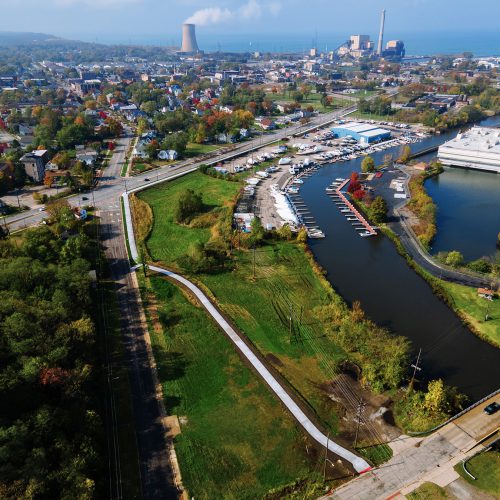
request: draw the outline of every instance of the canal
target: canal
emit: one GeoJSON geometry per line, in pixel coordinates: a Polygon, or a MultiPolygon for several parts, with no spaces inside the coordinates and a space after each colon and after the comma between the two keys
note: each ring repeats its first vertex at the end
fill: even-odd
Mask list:
{"type": "MultiPolygon", "coordinates": [[[[478,399],[498,388],[499,379],[500,351],[473,335],[460,321],[454,312],[434,295],[429,285],[412,270],[397,252],[393,243],[383,235],[372,238],[361,238],[327,195],[324,189],[336,178],[349,176],[351,172],[360,170],[361,158],[347,162],[341,162],[323,167],[305,182],[301,189],[301,196],[327,237],[322,240],[312,240],[310,245],[317,261],[327,272],[332,285],[348,303],[359,301],[368,316],[378,324],[411,340],[415,352],[422,348],[422,378],[429,379],[443,378],[447,384],[456,386],[473,399],[478,399]]],[[[452,134],[432,137],[412,146],[415,150],[428,148],[432,145],[441,143],[450,138],[452,134]]],[[[374,155],[375,162],[380,164],[387,150],[374,155]]]]}
{"type": "MultiPolygon", "coordinates": [[[[434,200],[438,208],[437,215],[437,235],[432,244],[431,253],[436,254],[441,251],[459,250],[468,261],[484,257],[495,257],[497,236],[500,231],[500,174],[447,167],[444,173],[438,176],[427,180],[425,185],[428,193],[434,200]]],[[[483,121],[483,125],[500,125],[500,116],[483,121]]]]}

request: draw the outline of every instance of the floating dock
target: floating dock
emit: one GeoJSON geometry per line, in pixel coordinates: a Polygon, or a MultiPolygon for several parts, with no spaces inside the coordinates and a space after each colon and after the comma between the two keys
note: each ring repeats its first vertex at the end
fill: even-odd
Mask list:
{"type": "Polygon", "coordinates": [[[340,179],[336,179],[336,181],[326,188],[326,192],[329,193],[332,198],[342,200],[333,202],[339,207],[341,213],[344,214],[351,223],[356,231],[364,231],[359,235],[363,237],[370,236],[376,236],[378,233],[348,199],[342,191],[349,182],[349,179],[340,181],[340,179]],[[330,194],[334,189],[334,194],[330,194]],[[356,221],[358,222],[351,222],[356,221]]]}

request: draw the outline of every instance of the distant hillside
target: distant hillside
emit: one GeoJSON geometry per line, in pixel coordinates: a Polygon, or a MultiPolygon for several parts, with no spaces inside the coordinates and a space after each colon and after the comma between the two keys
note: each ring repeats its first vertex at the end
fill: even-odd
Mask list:
{"type": "Polygon", "coordinates": [[[63,39],[48,34],[25,32],[12,32],[0,31],[0,46],[11,46],[53,41],[59,41],[63,39]]]}

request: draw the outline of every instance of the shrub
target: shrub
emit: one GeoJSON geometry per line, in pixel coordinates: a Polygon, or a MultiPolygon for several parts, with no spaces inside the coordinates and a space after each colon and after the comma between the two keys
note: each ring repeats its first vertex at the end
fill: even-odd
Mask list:
{"type": "Polygon", "coordinates": [[[195,215],[201,212],[203,208],[203,203],[201,194],[197,193],[190,189],[186,189],[181,193],[177,202],[177,205],[174,216],[177,223],[186,223],[190,221],[193,217],[195,215]]]}

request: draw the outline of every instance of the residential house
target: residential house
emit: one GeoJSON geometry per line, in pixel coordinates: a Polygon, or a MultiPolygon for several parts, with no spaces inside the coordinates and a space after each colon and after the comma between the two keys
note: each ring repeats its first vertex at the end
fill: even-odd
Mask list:
{"type": "Polygon", "coordinates": [[[260,121],[256,120],[256,123],[264,130],[272,130],[276,128],[276,123],[272,120],[268,118],[262,118],[260,121]]]}
{"type": "Polygon", "coordinates": [[[34,150],[33,152],[27,153],[20,158],[20,162],[22,163],[27,176],[35,182],[39,183],[43,182],[45,171],[45,166],[47,162],[47,150],[34,150]]]}
{"type": "Polygon", "coordinates": [[[148,145],[148,142],[143,141],[141,140],[140,142],[139,140],[133,150],[132,155],[135,158],[146,159],[148,158],[148,154],[146,150],[146,146],[148,145]]]}
{"type": "Polygon", "coordinates": [[[34,127],[29,125],[20,124],[19,127],[19,135],[24,136],[32,136],[34,133],[34,127]]]}
{"type": "Polygon", "coordinates": [[[492,301],[494,297],[495,293],[494,291],[489,289],[483,288],[479,288],[477,291],[479,297],[492,301]]]}
{"type": "Polygon", "coordinates": [[[98,152],[91,148],[86,148],[84,149],[80,149],[76,151],[76,159],[81,162],[85,163],[88,166],[92,166],[96,161],[98,157],[98,152]]]}
{"type": "Polygon", "coordinates": [[[162,150],[158,153],[158,157],[160,160],[167,161],[174,161],[178,159],[178,155],[177,151],[173,150],[162,150]]]}

